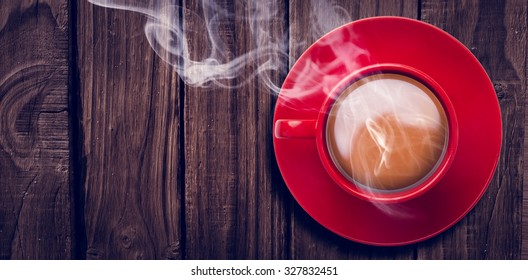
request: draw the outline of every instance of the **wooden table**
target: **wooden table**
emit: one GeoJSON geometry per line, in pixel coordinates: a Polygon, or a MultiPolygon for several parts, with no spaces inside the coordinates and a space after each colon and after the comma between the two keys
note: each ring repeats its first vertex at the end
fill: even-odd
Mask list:
{"type": "MultiPolygon", "coordinates": [[[[528,259],[528,185],[522,182],[525,175],[525,103],[527,90],[528,6],[526,0],[490,1],[423,0],[289,1],[277,0],[270,4],[280,12],[266,19],[274,36],[289,36],[289,66],[320,34],[349,20],[381,15],[395,15],[423,20],[444,29],[465,44],[481,62],[493,81],[502,110],[504,139],[499,165],[493,180],[481,201],[464,219],[441,235],[415,245],[386,248],[362,245],[341,238],[322,227],[303,211],[287,190],[274,159],[271,130],[275,96],[257,79],[232,90],[212,85],[208,89],[183,84],[174,68],[163,61],[150,47],[144,32],[147,17],[137,12],[103,8],[84,1],[48,0],[2,0],[0,4],[0,259],[394,259],[528,259]],[[326,20],[319,26],[311,13],[312,6],[326,20]],[[332,1],[343,8],[335,11],[332,1]],[[347,17],[332,17],[337,12],[347,17]]],[[[219,36],[225,39],[231,56],[244,53],[258,44],[248,31],[247,6],[244,2],[219,1],[218,5],[233,13],[236,20],[223,22],[219,36]]],[[[187,38],[192,56],[198,58],[207,53],[205,37],[198,34],[187,38]]],[[[199,30],[200,21],[188,11],[176,20],[185,26],[199,30]]],[[[189,0],[178,4],[200,15],[215,9],[202,8],[201,1],[189,0]]],[[[280,85],[289,67],[286,63],[281,72],[271,75],[272,81],[280,85]]],[[[159,5],[170,0],[158,0],[159,5]]]]}

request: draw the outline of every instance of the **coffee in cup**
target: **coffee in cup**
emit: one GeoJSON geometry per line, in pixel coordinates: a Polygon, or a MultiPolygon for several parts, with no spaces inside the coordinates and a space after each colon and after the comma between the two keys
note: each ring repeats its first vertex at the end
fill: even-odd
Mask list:
{"type": "Polygon", "coordinates": [[[326,125],[326,143],[329,154],[334,164],[346,178],[364,190],[376,192],[399,191],[412,188],[420,184],[432,174],[441,163],[448,143],[448,124],[446,114],[439,100],[429,88],[417,80],[405,75],[390,73],[377,73],[357,80],[347,87],[337,96],[328,114],[326,125]]]}

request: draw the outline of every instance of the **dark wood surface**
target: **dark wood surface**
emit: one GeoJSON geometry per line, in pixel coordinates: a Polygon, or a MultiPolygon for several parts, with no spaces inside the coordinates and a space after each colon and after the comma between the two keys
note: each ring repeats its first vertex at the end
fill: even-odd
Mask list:
{"type": "MultiPolygon", "coordinates": [[[[270,135],[273,98],[269,90],[257,80],[242,83],[249,76],[244,75],[233,81],[229,85],[242,85],[233,90],[214,85],[208,88],[185,86],[183,96],[183,144],[185,172],[184,183],[185,227],[186,231],[184,257],[191,259],[213,258],[218,259],[248,259],[262,258],[267,259],[288,258],[289,235],[286,209],[292,202],[281,180],[273,158],[273,149],[270,135]]],[[[235,14],[234,20],[220,20],[220,36],[230,57],[238,56],[257,47],[258,41],[249,34],[249,5],[264,5],[256,1],[250,4],[243,1],[232,3],[218,1],[219,8],[203,4],[199,1],[185,1],[183,7],[199,15],[214,12],[214,8],[223,9],[235,14]]],[[[286,2],[277,0],[272,8],[280,11],[275,18],[261,19],[269,24],[271,32],[279,36],[284,36],[286,32],[285,12],[286,2]]],[[[205,36],[197,36],[189,39],[191,58],[199,60],[208,55],[208,50],[203,47],[207,42],[205,36]]],[[[199,30],[204,23],[186,15],[183,19],[184,27],[199,30]]],[[[253,73],[255,65],[250,64],[243,69],[245,73],[253,73]]],[[[281,77],[275,77],[277,83],[281,77]]]]}
{"type": "MultiPolygon", "coordinates": [[[[272,118],[276,97],[261,79],[250,79],[257,65],[248,63],[236,79],[226,82],[234,88],[212,84],[205,88],[183,83],[176,70],[184,62],[172,53],[152,49],[143,29],[150,18],[140,12],[100,7],[83,0],[0,1],[0,259],[412,259],[528,259],[528,188],[523,179],[528,168],[525,130],[528,126],[526,113],[528,32],[528,5],[525,0],[493,1],[418,0],[410,1],[327,1],[275,0],[271,2],[217,1],[216,6],[206,5],[200,0],[175,1],[173,24],[196,31],[186,39],[190,59],[199,60],[211,54],[203,17],[221,9],[235,17],[220,21],[217,27],[228,60],[260,46],[262,38],[252,35],[252,11],[259,5],[278,12],[259,19],[278,43],[285,42],[285,54],[291,58],[270,74],[270,80],[280,86],[288,70],[307,47],[323,34],[344,23],[366,17],[382,15],[396,15],[422,20],[442,28],[460,40],[481,62],[494,83],[503,116],[503,147],[495,176],[483,198],[465,218],[441,235],[414,245],[384,248],[358,244],[339,237],[315,222],[295,201],[285,186],[275,161],[271,136],[272,118]]],[[[175,0],[144,1],[143,9],[158,9],[175,0]]],[[[168,41],[175,35],[168,29],[157,35],[168,41]]]]}
{"type": "Polygon", "coordinates": [[[69,72],[69,24],[68,17],[69,9],[67,1],[1,1],[0,6],[0,258],[35,259],[72,258],[72,244],[75,240],[72,224],[72,202],[70,178],[70,146],[68,98],[69,72]]]}
{"type": "Polygon", "coordinates": [[[97,7],[85,1],[79,1],[76,10],[76,43],[78,47],[77,66],[79,86],[79,95],[78,120],[81,132],[77,141],[81,141],[80,155],[82,178],[78,187],[82,189],[85,241],[82,258],[94,259],[181,258],[182,223],[181,218],[182,175],[180,138],[181,128],[180,85],[178,75],[153,52],[144,36],[143,27],[147,18],[141,14],[97,7]]]}

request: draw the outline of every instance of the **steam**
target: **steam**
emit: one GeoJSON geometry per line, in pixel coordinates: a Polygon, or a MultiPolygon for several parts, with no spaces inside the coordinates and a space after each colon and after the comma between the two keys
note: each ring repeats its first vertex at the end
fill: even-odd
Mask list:
{"type": "MultiPolygon", "coordinates": [[[[245,13],[237,13],[237,16],[215,1],[202,0],[203,14],[198,14],[191,10],[176,4],[176,0],[155,1],[125,0],[87,0],[91,3],[103,7],[137,12],[146,16],[148,20],[144,27],[145,35],[149,43],[158,56],[173,67],[184,82],[188,85],[199,87],[207,87],[213,84],[221,87],[236,88],[248,82],[257,77],[277,95],[281,89],[280,85],[276,84],[270,77],[273,71],[283,74],[288,70],[288,62],[293,59],[289,57],[288,52],[290,44],[295,47],[307,47],[311,42],[302,41],[296,42],[291,40],[287,34],[278,38],[272,33],[270,22],[280,16],[282,7],[276,6],[276,1],[268,0],[254,0],[237,2],[245,8],[245,13]],[[247,52],[233,56],[226,38],[222,38],[222,24],[229,21],[246,22],[249,26],[249,33],[246,37],[255,40],[255,47],[247,52]],[[206,36],[205,44],[198,50],[191,49],[190,42],[196,37],[206,36]],[[208,54],[202,55],[197,52],[208,49],[208,54]],[[185,24],[182,18],[194,24],[192,26],[185,24]],[[249,65],[254,70],[250,73],[246,73],[249,65]]],[[[311,1],[311,18],[313,22],[310,34],[312,38],[318,38],[335,28],[352,20],[350,14],[342,7],[330,1],[311,1]]]]}
{"type": "Polygon", "coordinates": [[[190,10],[175,4],[176,1],[170,0],[163,4],[156,4],[150,5],[138,0],[88,0],[92,3],[104,7],[138,12],[147,16],[148,20],[144,28],[146,38],[157,55],[172,66],[186,84],[198,87],[206,87],[213,84],[223,87],[238,87],[256,76],[261,75],[264,81],[273,91],[278,93],[280,87],[272,82],[268,75],[270,71],[286,70],[288,61],[286,38],[272,38],[270,30],[269,20],[276,16],[279,9],[269,1],[252,1],[245,3],[248,16],[241,20],[248,20],[251,38],[256,38],[255,48],[246,53],[232,57],[228,42],[220,36],[223,22],[235,20],[235,15],[213,1],[202,1],[204,14],[200,15],[190,10]],[[206,36],[205,44],[198,50],[192,50],[189,43],[195,37],[206,36]],[[247,76],[246,70],[248,65],[253,65],[255,70],[245,79],[240,78],[247,76]],[[208,54],[204,55],[197,59],[198,51],[208,50],[208,54]],[[193,23],[192,27],[183,23],[183,17],[188,21],[193,23]]]}
{"type": "Polygon", "coordinates": [[[386,167],[390,168],[390,163],[389,158],[391,153],[393,149],[392,144],[389,138],[393,133],[392,131],[385,131],[388,130],[383,128],[374,120],[369,118],[365,123],[369,135],[376,145],[379,151],[380,156],[379,159],[378,164],[375,165],[373,175],[377,176],[381,175],[381,171],[382,167],[386,167]]]}

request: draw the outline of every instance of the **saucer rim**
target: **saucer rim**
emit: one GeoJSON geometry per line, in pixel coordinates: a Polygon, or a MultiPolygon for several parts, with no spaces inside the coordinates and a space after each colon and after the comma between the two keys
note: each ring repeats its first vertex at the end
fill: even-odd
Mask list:
{"type": "MultiPolygon", "coordinates": [[[[474,196],[472,201],[469,199],[465,210],[457,217],[439,229],[431,233],[418,238],[409,238],[408,240],[399,242],[389,242],[366,240],[362,238],[358,238],[342,232],[327,222],[319,218],[314,217],[306,208],[304,203],[302,203],[292,190],[292,185],[297,185],[294,179],[283,175],[284,182],[297,202],[306,213],[324,227],[334,233],[344,238],[367,245],[384,246],[399,246],[413,244],[429,239],[442,233],[462,220],[476,205],[482,198],[495,174],[499,161],[502,145],[503,136],[501,114],[500,106],[497,99],[496,105],[498,114],[498,127],[494,128],[501,132],[498,136],[498,149],[491,151],[496,154],[489,153],[493,159],[493,163],[482,187],[479,187],[479,193],[474,196]]],[[[480,73],[473,76],[479,76],[487,78],[483,82],[488,84],[494,94],[493,85],[486,72],[476,57],[471,53],[468,48],[451,35],[443,30],[437,27],[424,22],[408,18],[389,16],[383,16],[381,17],[374,17],[361,19],[336,28],[320,38],[305,51],[299,58],[296,63],[305,59],[309,54],[313,48],[316,48],[318,43],[332,35],[336,31],[351,25],[369,21],[390,20],[408,21],[414,24],[421,24],[446,34],[455,45],[457,45],[458,51],[464,51],[467,57],[472,56],[473,63],[477,63],[480,67],[480,73]]],[[[283,165],[284,163],[279,159],[281,156],[277,154],[277,145],[281,145],[273,134],[273,143],[278,166],[281,174],[286,170],[283,165]]],[[[277,113],[280,109],[280,102],[277,102],[275,109],[273,121],[273,127],[277,119],[277,113]]],[[[293,139],[289,141],[311,141],[315,142],[315,139],[293,139]]],[[[290,77],[291,71],[286,78],[285,83],[290,77]]],[[[333,183],[336,187],[340,188],[335,182],[333,183]]],[[[414,199],[420,200],[419,197],[414,199]]],[[[449,97],[449,92],[446,92],[449,97]]]]}

